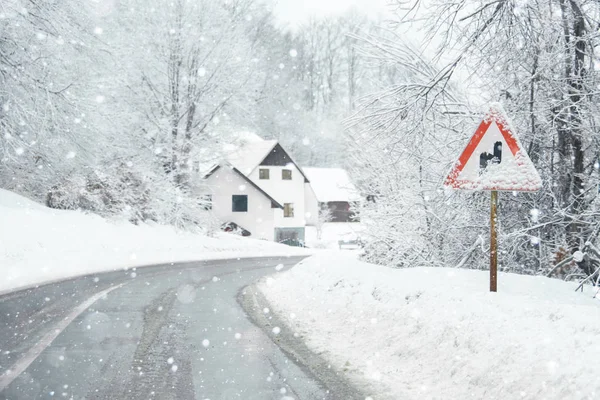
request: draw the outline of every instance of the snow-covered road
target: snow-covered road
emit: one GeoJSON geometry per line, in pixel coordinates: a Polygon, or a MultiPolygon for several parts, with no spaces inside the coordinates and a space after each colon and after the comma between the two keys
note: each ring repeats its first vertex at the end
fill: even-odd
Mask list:
{"type": "Polygon", "coordinates": [[[5,377],[9,368],[18,370],[34,347],[83,301],[108,287],[123,284],[95,302],[78,316],[14,379],[2,379],[9,384],[0,394],[3,399],[79,398],[96,399],[246,399],[301,400],[336,399],[335,394],[327,394],[317,379],[306,373],[283,354],[268,335],[251,323],[236,301],[236,295],[241,288],[262,276],[280,271],[296,263],[300,258],[264,259],[210,262],[164,267],[149,267],[133,272],[112,272],[49,285],[0,297],[0,375],[5,377]]]}

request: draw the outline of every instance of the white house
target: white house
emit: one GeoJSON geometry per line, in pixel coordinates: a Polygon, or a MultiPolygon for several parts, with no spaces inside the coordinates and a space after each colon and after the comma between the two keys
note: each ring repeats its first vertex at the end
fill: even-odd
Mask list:
{"type": "Polygon", "coordinates": [[[212,201],[212,209],[216,217],[224,223],[234,223],[254,237],[281,242],[304,242],[305,236],[306,217],[313,215],[306,210],[315,211],[316,202],[308,179],[302,170],[276,140],[263,140],[255,136],[253,140],[248,140],[241,147],[227,155],[225,160],[214,167],[204,175],[208,195],[212,201]],[[307,199],[310,204],[307,208],[307,199]]]}

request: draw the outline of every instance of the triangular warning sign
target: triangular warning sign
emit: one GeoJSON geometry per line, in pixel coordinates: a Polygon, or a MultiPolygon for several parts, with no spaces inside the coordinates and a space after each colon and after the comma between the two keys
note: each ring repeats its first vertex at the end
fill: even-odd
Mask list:
{"type": "Polygon", "coordinates": [[[479,190],[523,191],[536,191],[540,189],[542,184],[541,179],[532,162],[516,137],[501,105],[495,103],[486,115],[456,163],[452,168],[443,185],[456,189],[479,190]]]}

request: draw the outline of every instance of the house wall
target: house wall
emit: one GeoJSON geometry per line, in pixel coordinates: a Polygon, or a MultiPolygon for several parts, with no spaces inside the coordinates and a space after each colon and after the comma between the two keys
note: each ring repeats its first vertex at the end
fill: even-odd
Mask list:
{"type": "Polygon", "coordinates": [[[319,214],[319,204],[315,194],[309,182],[305,182],[305,213],[306,225],[313,226],[317,225],[319,214]]]}
{"type": "Polygon", "coordinates": [[[275,227],[305,227],[305,178],[293,164],[286,166],[257,166],[248,177],[282,205],[285,203],[294,203],[294,218],[284,218],[283,210],[279,209],[274,210],[275,217],[274,221],[275,227]],[[259,179],[259,170],[264,168],[269,169],[270,179],[266,180],[259,179]],[[292,170],[292,180],[282,180],[282,169],[288,169],[292,170]]]}
{"type": "Polygon", "coordinates": [[[207,189],[212,196],[212,210],[215,216],[223,222],[227,222],[232,221],[251,232],[251,237],[274,241],[274,219],[275,211],[281,211],[283,210],[271,208],[271,201],[229,167],[221,167],[206,179],[207,189]],[[244,195],[248,195],[248,212],[232,212],[232,195],[244,195]]]}

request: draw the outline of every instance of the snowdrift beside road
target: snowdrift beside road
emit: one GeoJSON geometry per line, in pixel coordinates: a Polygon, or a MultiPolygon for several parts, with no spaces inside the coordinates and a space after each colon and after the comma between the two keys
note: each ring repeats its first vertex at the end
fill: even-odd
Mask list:
{"type": "Polygon", "coordinates": [[[275,310],[306,342],[311,349],[325,357],[340,371],[344,370],[373,388],[372,399],[590,399],[600,397],[600,380],[597,375],[600,356],[600,303],[589,288],[583,293],[573,291],[576,285],[542,277],[499,274],[499,293],[489,293],[489,272],[482,271],[433,268],[393,269],[361,262],[339,253],[321,254],[305,260],[292,270],[261,280],[259,287],[275,310]]]}
{"type": "Polygon", "coordinates": [[[0,293],[18,288],[69,277],[127,267],[173,262],[223,258],[307,254],[306,250],[285,246],[270,242],[255,240],[227,234],[220,234],[215,238],[177,231],[173,227],[142,225],[138,226],[125,222],[117,223],[106,220],[96,215],[73,211],[54,210],[8,191],[0,189],[0,293]]]}

